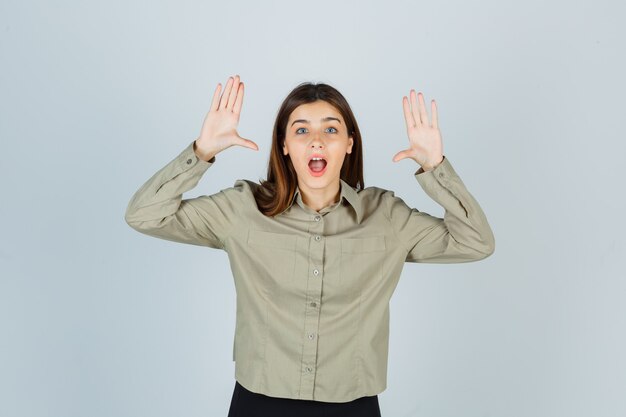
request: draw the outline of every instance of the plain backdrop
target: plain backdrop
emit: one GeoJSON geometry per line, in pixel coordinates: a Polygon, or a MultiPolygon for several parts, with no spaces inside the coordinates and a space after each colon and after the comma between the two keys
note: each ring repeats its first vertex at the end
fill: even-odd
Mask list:
{"type": "Polygon", "coordinates": [[[437,101],[445,154],[485,211],[496,237],[496,252],[484,261],[464,264],[406,264],[392,301],[388,386],[379,396],[383,417],[555,417],[626,416],[626,308],[625,257],[624,136],[625,59],[624,3],[617,1],[320,1],[211,2],[207,1],[1,1],[0,132],[1,229],[0,242],[0,415],[8,417],[113,417],[226,416],[235,381],[231,357],[235,322],[235,290],[226,252],[147,237],[129,228],[123,217],[132,193],[198,136],[216,85],[239,73],[246,89],[238,133],[258,143],[259,152],[235,146],[218,155],[216,163],[184,198],[217,192],[242,178],[258,181],[266,176],[273,122],[280,104],[290,90],[303,81],[328,82],[344,94],[359,121],[364,143],[365,185],[392,189],[411,206],[442,218],[444,209],[426,195],[412,175],[419,166],[410,158],[394,163],[391,158],[408,145],[401,100],[412,88],[437,101]]]}

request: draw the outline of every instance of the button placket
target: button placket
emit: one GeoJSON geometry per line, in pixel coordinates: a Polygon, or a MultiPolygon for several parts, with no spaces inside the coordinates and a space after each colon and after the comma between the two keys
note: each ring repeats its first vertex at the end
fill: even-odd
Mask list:
{"type": "Polygon", "coordinates": [[[317,213],[312,219],[309,230],[311,240],[309,246],[309,272],[306,297],[307,309],[307,314],[305,314],[305,323],[303,336],[305,341],[301,359],[303,372],[299,390],[301,399],[313,399],[314,384],[315,378],[315,367],[317,359],[317,333],[319,326],[320,311],[319,304],[321,299],[324,245],[323,232],[323,217],[317,213]]]}

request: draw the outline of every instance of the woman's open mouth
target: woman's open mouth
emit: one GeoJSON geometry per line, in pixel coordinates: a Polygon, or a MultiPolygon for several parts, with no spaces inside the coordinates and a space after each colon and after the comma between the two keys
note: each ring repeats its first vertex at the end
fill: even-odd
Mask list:
{"type": "Polygon", "coordinates": [[[327,166],[327,161],[323,159],[312,158],[308,163],[308,167],[309,173],[313,176],[317,177],[321,176],[325,173],[327,166]]]}

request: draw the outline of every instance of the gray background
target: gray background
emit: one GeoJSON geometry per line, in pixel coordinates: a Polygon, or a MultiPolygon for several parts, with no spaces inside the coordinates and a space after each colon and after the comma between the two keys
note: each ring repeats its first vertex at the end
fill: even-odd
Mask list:
{"type": "Polygon", "coordinates": [[[259,144],[259,152],[235,146],[218,155],[216,164],[185,197],[212,194],[242,178],[258,180],[266,175],[272,125],[281,100],[301,81],[323,81],[337,87],[350,102],[364,135],[365,185],[392,189],[410,205],[441,217],[444,209],[428,198],[412,176],[418,165],[409,158],[393,164],[391,158],[408,144],[400,100],[412,87],[437,101],[445,154],[486,213],[496,236],[496,253],[482,262],[450,265],[406,264],[392,301],[388,388],[379,396],[383,416],[473,417],[626,416],[626,350],[624,176],[618,169],[624,154],[624,5],[619,1],[429,2],[232,2],[72,1],[1,1],[0,176],[2,183],[0,262],[0,416],[151,416],[226,416],[235,380],[231,358],[235,319],[235,292],[226,252],[150,238],[131,229],[123,220],[127,203],[137,188],[197,137],[217,83],[238,72],[247,88],[238,132],[259,144]]]}

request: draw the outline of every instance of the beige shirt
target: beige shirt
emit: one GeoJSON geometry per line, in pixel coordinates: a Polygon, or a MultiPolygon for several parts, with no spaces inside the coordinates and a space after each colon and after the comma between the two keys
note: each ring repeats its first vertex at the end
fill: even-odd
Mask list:
{"type": "Polygon", "coordinates": [[[182,200],[182,194],[196,186],[202,176],[217,160],[205,161],[195,155],[192,141],[179,155],[152,176],[134,195],[128,205],[125,217],[128,224],[141,233],[167,240],[225,250],[228,255],[236,290],[236,326],[233,347],[236,380],[250,391],[276,397],[334,402],[343,402],[380,393],[386,389],[389,328],[389,302],[406,262],[455,263],[477,261],[494,253],[495,240],[484,213],[452,167],[447,157],[432,171],[415,171],[414,176],[425,192],[445,209],[444,218],[438,218],[410,207],[392,191],[370,186],[359,191],[341,180],[340,201],[317,212],[304,204],[298,191],[289,209],[274,218],[268,218],[259,211],[251,191],[260,185],[250,180],[239,179],[230,187],[213,194],[182,200]]]}

